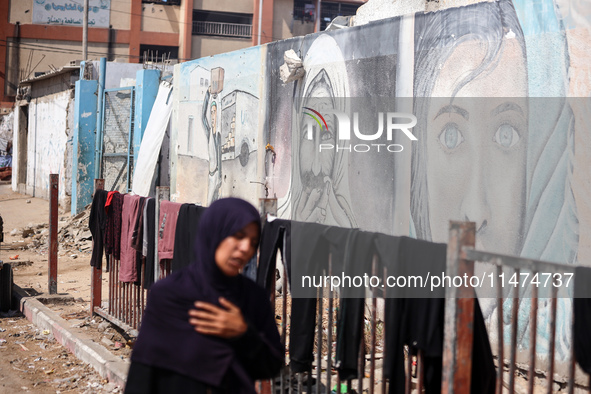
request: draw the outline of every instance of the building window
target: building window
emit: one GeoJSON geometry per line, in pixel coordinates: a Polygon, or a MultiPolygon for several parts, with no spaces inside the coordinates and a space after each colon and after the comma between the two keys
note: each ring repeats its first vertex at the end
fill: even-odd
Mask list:
{"type": "Polygon", "coordinates": [[[252,14],[235,13],[219,11],[210,11],[194,10],[193,15],[193,26],[192,35],[224,36],[227,37],[248,38],[252,38],[252,14]]]}
{"type": "Polygon", "coordinates": [[[158,4],[171,5],[179,5],[181,4],[181,0],[142,0],[142,3],[158,4]]]}
{"type": "MultiPolygon", "coordinates": [[[[320,30],[325,30],[332,20],[338,16],[348,16],[355,15],[360,5],[323,1],[321,2],[321,13],[320,30]]],[[[315,7],[316,1],[312,0],[294,0],[294,7],[293,16],[294,20],[298,20],[304,22],[314,22],[315,18],[315,7]]]]}

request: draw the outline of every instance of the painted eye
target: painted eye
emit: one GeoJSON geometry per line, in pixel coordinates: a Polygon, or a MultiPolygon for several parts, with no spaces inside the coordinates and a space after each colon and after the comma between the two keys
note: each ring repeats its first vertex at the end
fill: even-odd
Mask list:
{"type": "Polygon", "coordinates": [[[498,144],[504,148],[510,148],[517,144],[520,138],[516,130],[511,126],[507,124],[502,124],[497,130],[493,138],[493,141],[498,144]]]}
{"type": "Polygon", "coordinates": [[[331,132],[327,130],[323,127],[321,133],[321,141],[328,141],[332,139],[332,134],[331,132]]]}
{"type": "Polygon", "coordinates": [[[463,136],[458,127],[455,123],[449,123],[444,126],[442,131],[439,136],[439,141],[447,150],[452,150],[458,147],[464,140],[463,136]]]}

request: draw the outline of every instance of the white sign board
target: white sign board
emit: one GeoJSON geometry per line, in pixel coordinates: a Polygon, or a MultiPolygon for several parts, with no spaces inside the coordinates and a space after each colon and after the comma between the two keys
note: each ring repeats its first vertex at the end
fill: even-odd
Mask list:
{"type": "MultiPolygon", "coordinates": [[[[33,13],[33,24],[39,24],[81,26],[83,25],[83,1],[65,0],[34,0],[33,13]]],[[[89,15],[88,20],[89,27],[95,27],[108,28],[110,17],[110,0],[89,0],[89,15]]]]}

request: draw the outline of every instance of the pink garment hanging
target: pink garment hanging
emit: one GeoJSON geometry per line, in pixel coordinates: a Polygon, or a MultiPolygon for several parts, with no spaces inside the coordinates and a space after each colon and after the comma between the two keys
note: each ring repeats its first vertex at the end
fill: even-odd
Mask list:
{"type": "Polygon", "coordinates": [[[182,204],[163,200],[165,201],[161,201],[160,208],[158,231],[158,251],[159,261],[166,259],[172,259],[174,252],[174,243],[179,211],[182,204]]]}
{"type": "Polygon", "coordinates": [[[123,282],[135,282],[138,280],[137,273],[137,252],[131,245],[134,224],[139,212],[140,195],[124,195],[122,213],[121,236],[120,269],[119,280],[123,282]]]}

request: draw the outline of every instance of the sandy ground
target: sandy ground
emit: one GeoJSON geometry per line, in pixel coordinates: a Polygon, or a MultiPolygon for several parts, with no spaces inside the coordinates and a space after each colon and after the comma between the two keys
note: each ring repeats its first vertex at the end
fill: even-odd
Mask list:
{"type": "Polygon", "coordinates": [[[80,361],[52,338],[48,331],[40,331],[23,316],[0,317],[0,393],[101,393],[120,392],[115,386],[102,379],[90,366],[80,361]]]}

